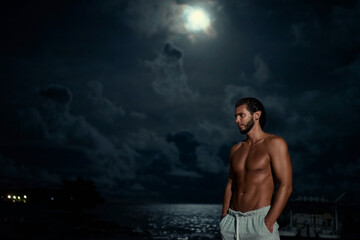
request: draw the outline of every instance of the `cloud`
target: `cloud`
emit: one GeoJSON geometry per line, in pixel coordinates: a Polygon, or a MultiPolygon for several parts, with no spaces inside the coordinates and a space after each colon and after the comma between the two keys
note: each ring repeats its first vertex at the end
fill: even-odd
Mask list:
{"type": "Polygon", "coordinates": [[[297,47],[298,46],[306,47],[310,47],[311,45],[309,39],[307,39],[304,35],[306,31],[310,28],[317,28],[319,23],[316,20],[315,22],[311,24],[307,23],[303,23],[293,24],[291,26],[291,33],[293,34],[294,38],[294,40],[293,45],[297,47]]]}
{"type": "MultiPolygon", "coordinates": [[[[189,4],[183,3],[185,2],[180,3],[174,0],[161,0],[155,1],[137,0],[130,1],[127,8],[125,11],[125,23],[138,33],[147,37],[150,37],[163,31],[169,34],[168,39],[170,39],[177,35],[184,35],[195,41],[196,35],[188,31],[185,27],[185,20],[186,16],[185,14],[187,10],[193,7],[194,3],[189,4]]],[[[207,0],[197,4],[207,10],[220,10],[221,8],[217,1],[207,0]]],[[[204,32],[205,35],[209,37],[216,37],[216,30],[210,25],[204,32]]],[[[211,15],[211,24],[215,22],[215,17],[211,15]]]]}
{"type": "MultiPolygon", "coordinates": [[[[195,134],[195,138],[201,143],[206,143],[206,145],[212,148],[216,149],[223,145],[225,143],[223,142],[227,142],[231,141],[229,137],[234,129],[231,127],[235,125],[236,124],[232,124],[227,127],[222,124],[213,123],[206,120],[204,120],[197,124],[194,134],[195,134]]],[[[232,116],[231,112],[230,115],[232,116]]]]}
{"type": "Polygon", "coordinates": [[[179,177],[185,177],[189,178],[187,177],[194,178],[201,178],[202,176],[202,175],[194,171],[190,171],[181,169],[173,169],[172,171],[167,174],[169,175],[179,177]]]}
{"type": "Polygon", "coordinates": [[[290,112],[287,111],[288,107],[288,101],[286,98],[276,95],[272,93],[272,95],[268,95],[264,97],[263,103],[266,111],[269,112],[271,112],[273,116],[277,116],[274,118],[278,119],[282,119],[285,118],[286,114],[290,112]]]}
{"type": "Polygon", "coordinates": [[[225,95],[224,100],[223,111],[230,112],[234,110],[234,106],[236,101],[241,98],[246,97],[255,97],[261,99],[267,96],[270,103],[278,97],[272,96],[267,95],[269,94],[264,94],[262,90],[261,90],[264,86],[269,81],[271,76],[271,72],[268,66],[259,54],[255,56],[253,61],[254,63],[255,70],[251,78],[248,78],[244,72],[240,73],[241,78],[238,84],[229,84],[225,85],[224,90],[225,95]]]}
{"type": "MultiPolygon", "coordinates": [[[[301,47],[321,49],[330,48],[334,51],[345,51],[349,54],[353,54],[357,51],[352,51],[360,44],[360,35],[356,30],[360,23],[359,10],[359,6],[357,3],[352,6],[352,3],[346,2],[340,3],[330,2],[321,8],[315,3],[311,4],[305,9],[302,12],[307,15],[307,18],[299,18],[300,22],[293,23],[290,27],[290,32],[294,35],[293,47],[301,47]]],[[[354,3],[357,1],[351,1],[354,3]]]]}
{"type": "Polygon", "coordinates": [[[191,90],[187,82],[187,77],[183,69],[183,52],[179,49],[170,43],[166,43],[163,48],[162,51],[156,59],[152,61],[147,61],[146,65],[150,67],[156,77],[155,81],[153,81],[152,86],[155,92],[164,97],[168,101],[174,104],[175,103],[179,104],[193,101],[197,98],[198,94],[191,90]]]}
{"type": "Polygon", "coordinates": [[[263,84],[269,80],[271,75],[270,70],[266,63],[263,60],[260,55],[256,55],[254,59],[254,65],[256,70],[254,74],[253,75],[253,79],[256,83],[260,85],[263,84]]]}
{"type": "Polygon", "coordinates": [[[19,114],[23,116],[25,123],[23,126],[41,126],[44,132],[40,134],[47,140],[65,146],[74,146],[88,148],[96,150],[100,152],[114,152],[114,148],[109,140],[104,136],[81,116],[73,116],[69,111],[69,103],[65,104],[66,108],[59,108],[58,102],[54,102],[52,98],[44,104],[42,109],[19,110],[19,114]]]}
{"type": "Polygon", "coordinates": [[[43,169],[36,169],[23,165],[17,165],[12,159],[4,157],[1,153],[0,155],[0,172],[1,178],[0,185],[8,188],[21,186],[26,187],[38,187],[40,186],[45,187],[60,184],[61,181],[59,176],[57,174],[51,173],[43,169]]]}
{"type": "MultiPolygon", "coordinates": [[[[130,133],[128,137],[126,138],[125,142],[125,146],[129,147],[133,151],[134,157],[138,157],[141,151],[145,151],[149,150],[158,151],[163,155],[164,155],[166,159],[172,167],[178,160],[178,156],[179,154],[178,150],[174,144],[168,141],[165,137],[160,136],[155,132],[141,127],[138,131],[130,133]]],[[[148,159],[143,159],[146,160],[148,159]]]]}
{"type": "Polygon", "coordinates": [[[214,151],[214,149],[209,149],[208,147],[202,146],[198,146],[195,151],[196,153],[197,162],[197,166],[201,171],[211,173],[225,173],[228,171],[222,160],[218,157],[214,151]]]}
{"type": "MultiPolygon", "coordinates": [[[[284,96],[279,94],[275,91],[268,91],[268,88],[272,87],[273,85],[272,81],[268,81],[271,79],[271,71],[268,66],[260,56],[259,54],[254,57],[254,64],[255,70],[251,78],[246,77],[244,72],[241,73],[241,78],[238,84],[229,84],[225,85],[224,90],[224,99],[223,106],[222,110],[227,113],[233,113],[235,104],[238,99],[246,97],[254,97],[260,100],[263,104],[267,113],[267,121],[272,121],[274,124],[272,128],[276,130],[277,125],[275,125],[278,120],[284,119],[287,114],[291,114],[291,111],[288,111],[289,107],[289,100],[284,96]]],[[[229,114],[229,123],[230,121],[230,117],[234,116],[229,114]]]]}
{"type": "Polygon", "coordinates": [[[359,157],[354,161],[346,162],[345,164],[343,163],[337,162],[332,166],[330,166],[327,170],[329,174],[330,175],[343,176],[341,177],[355,176],[359,173],[360,169],[360,157],[359,157]]]}
{"type": "Polygon", "coordinates": [[[138,192],[146,190],[145,189],[143,186],[137,183],[133,184],[130,188],[132,190],[138,192]]]}
{"type": "MultiPolygon", "coordinates": [[[[253,97],[257,95],[255,90],[252,87],[248,86],[240,86],[232,84],[229,84],[224,87],[224,94],[225,94],[224,98],[224,102],[222,110],[227,113],[233,113],[234,111],[235,104],[238,99],[245,97],[253,97]]],[[[233,116],[233,115],[234,114],[230,115],[233,116]]]]}
{"type": "Polygon", "coordinates": [[[328,41],[331,45],[344,49],[352,50],[354,47],[359,46],[360,42],[360,35],[357,30],[360,23],[360,19],[359,12],[360,8],[359,4],[354,1],[354,5],[350,7],[345,5],[347,3],[332,6],[331,13],[331,21],[328,22],[331,24],[324,29],[327,36],[328,41]]]}
{"type": "Polygon", "coordinates": [[[177,5],[175,1],[161,0],[155,2],[151,1],[141,0],[136,0],[132,1],[129,1],[129,5],[125,12],[125,23],[134,29],[138,32],[147,36],[148,37],[156,33],[161,30],[170,30],[169,28],[170,26],[172,31],[177,31],[182,32],[179,23],[180,21],[178,20],[181,10],[181,8],[177,5]]]}
{"type": "Polygon", "coordinates": [[[89,91],[88,95],[92,109],[91,114],[91,118],[92,118],[103,123],[113,123],[125,115],[125,111],[124,110],[121,106],[117,106],[111,101],[103,95],[103,86],[101,82],[97,81],[91,81],[86,84],[89,90],[89,91]]]}
{"type": "MultiPolygon", "coordinates": [[[[128,156],[121,155],[121,152],[111,139],[104,135],[95,127],[82,116],[76,116],[69,112],[71,91],[60,86],[49,87],[39,91],[39,94],[46,97],[47,101],[43,104],[42,108],[37,109],[33,108],[18,110],[18,116],[20,116],[21,125],[24,131],[28,136],[29,139],[37,139],[39,144],[44,144],[58,146],[62,148],[77,148],[86,153],[89,162],[86,168],[88,177],[92,175],[94,179],[98,179],[103,183],[112,183],[114,179],[128,179],[134,177],[136,165],[132,163],[133,159],[128,156]],[[33,128],[37,129],[35,132],[33,128]]],[[[105,112],[110,113],[116,113],[120,114],[120,110],[115,108],[109,101],[105,101],[102,95],[102,85],[96,82],[92,82],[93,97],[94,103],[99,104],[98,108],[105,108],[105,112]]],[[[76,172],[81,175],[84,172],[79,168],[76,172]]],[[[77,170],[73,169],[74,175],[77,170]]],[[[94,111],[98,110],[95,107],[94,111]]]]}
{"type": "Polygon", "coordinates": [[[65,87],[63,87],[56,85],[52,85],[44,89],[39,90],[39,93],[40,95],[52,100],[58,104],[61,105],[69,105],[71,101],[72,97],[72,95],[69,89],[65,87]]]}
{"type": "Polygon", "coordinates": [[[130,116],[136,119],[141,120],[145,120],[147,117],[148,116],[144,113],[138,112],[130,112],[130,116]]]}
{"type": "Polygon", "coordinates": [[[167,141],[171,143],[173,142],[177,148],[179,152],[179,159],[181,162],[181,167],[188,170],[191,169],[196,169],[196,157],[195,150],[199,143],[194,137],[192,133],[184,131],[183,131],[172,134],[168,134],[167,139],[167,141]]]}

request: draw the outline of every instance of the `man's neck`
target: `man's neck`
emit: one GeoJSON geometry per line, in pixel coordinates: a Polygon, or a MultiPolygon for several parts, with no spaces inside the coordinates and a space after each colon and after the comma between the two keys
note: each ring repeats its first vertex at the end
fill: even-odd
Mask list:
{"type": "Polygon", "coordinates": [[[265,133],[260,127],[255,125],[247,134],[247,137],[245,141],[251,144],[256,142],[262,139],[264,139],[266,134],[265,133]]]}

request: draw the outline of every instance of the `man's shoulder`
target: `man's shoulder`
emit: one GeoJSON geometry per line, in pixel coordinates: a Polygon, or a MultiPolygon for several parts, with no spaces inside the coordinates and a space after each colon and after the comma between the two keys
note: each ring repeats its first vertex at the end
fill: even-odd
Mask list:
{"type": "Polygon", "coordinates": [[[240,148],[243,143],[244,142],[240,142],[235,144],[231,147],[230,152],[230,154],[234,153],[236,151],[240,148]]]}
{"type": "Polygon", "coordinates": [[[268,134],[268,135],[264,140],[264,142],[268,145],[275,146],[279,146],[286,145],[286,141],[281,137],[273,134],[268,134]]]}
{"type": "Polygon", "coordinates": [[[268,133],[268,135],[264,140],[265,143],[272,145],[279,145],[286,144],[285,140],[281,137],[274,134],[272,134],[268,133]]]}

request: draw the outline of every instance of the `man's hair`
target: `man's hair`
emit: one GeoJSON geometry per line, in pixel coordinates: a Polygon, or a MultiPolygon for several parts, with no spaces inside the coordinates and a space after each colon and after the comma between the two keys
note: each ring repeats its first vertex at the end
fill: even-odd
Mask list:
{"type": "Polygon", "coordinates": [[[266,113],[263,105],[258,99],[251,97],[245,97],[247,98],[242,98],[237,101],[235,105],[235,108],[244,104],[246,105],[246,109],[252,114],[257,111],[261,111],[261,115],[259,121],[261,128],[263,129],[265,125],[266,121],[266,113]]]}

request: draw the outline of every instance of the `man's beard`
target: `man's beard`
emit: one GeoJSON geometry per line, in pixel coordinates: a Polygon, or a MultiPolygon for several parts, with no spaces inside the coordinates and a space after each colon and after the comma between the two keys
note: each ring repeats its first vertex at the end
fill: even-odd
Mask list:
{"type": "Polygon", "coordinates": [[[254,125],[254,121],[252,117],[245,126],[246,128],[243,130],[240,129],[242,128],[239,128],[241,134],[246,134],[251,130],[254,125]]]}

